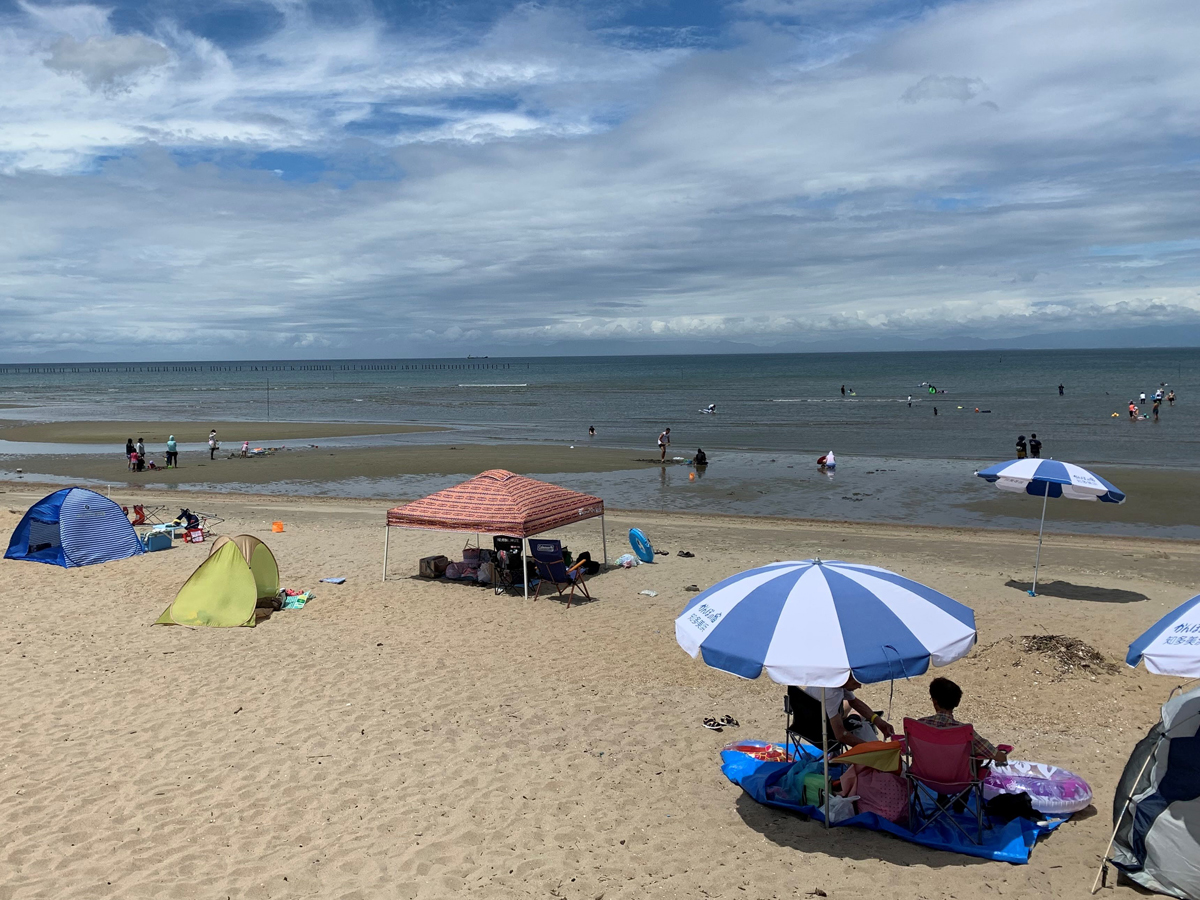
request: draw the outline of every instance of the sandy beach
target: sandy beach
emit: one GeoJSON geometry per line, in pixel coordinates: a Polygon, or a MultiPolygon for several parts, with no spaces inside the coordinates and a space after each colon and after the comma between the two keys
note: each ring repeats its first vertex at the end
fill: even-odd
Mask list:
{"type": "MultiPolygon", "coordinates": [[[[1133,636],[1196,591],[1200,544],[1077,536],[1048,538],[1039,598],[1025,595],[1034,546],[1030,534],[612,511],[607,521],[610,550],[619,551],[634,524],[672,554],[651,566],[605,572],[591,582],[595,601],[565,610],[558,601],[495,596],[490,589],[415,579],[419,556],[460,551],[462,536],[393,531],[391,578],[380,583],[384,503],[154,492],[113,492],[117,501],[188,505],[226,517],[219,531],[263,535],[278,557],[284,585],[317,591],[305,610],[278,613],[254,629],[207,630],[150,626],[208,548],[178,544],[170,551],[74,571],[0,560],[6,590],[0,676],[9,688],[0,716],[0,789],[5,797],[0,897],[560,897],[564,898],[719,897],[844,897],[1085,896],[1109,832],[1112,792],[1125,760],[1176,681],[1121,667],[1061,670],[1054,660],[1022,650],[1022,635],[1066,634],[1091,644],[1116,664],[1133,636]],[[975,609],[981,642],[969,657],[943,671],[967,691],[961,713],[985,735],[1017,746],[1016,756],[1062,765],[1087,777],[1096,792],[1095,805],[1045,840],[1022,867],[930,851],[877,834],[820,826],[758,806],[720,774],[719,748],[732,739],[782,738],[782,688],[766,680],[743,682],[690,659],[674,642],[673,621],[689,593],[757,563],[819,555],[883,565],[948,593],[975,609]],[[727,713],[742,723],[720,735],[701,728],[701,718],[727,713]],[[341,587],[318,582],[331,575],[348,578],[341,587]]],[[[8,534],[41,488],[9,483],[0,504],[0,532],[8,534]]],[[[896,685],[891,718],[926,713],[928,676],[896,685]]],[[[573,550],[600,549],[597,522],[562,532],[573,550]]],[[[887,684],[862,691],[875,706],[888,707],[887,684]]],[[[1123,886],[1100,896],[1135,897],[1123,886]]]]}

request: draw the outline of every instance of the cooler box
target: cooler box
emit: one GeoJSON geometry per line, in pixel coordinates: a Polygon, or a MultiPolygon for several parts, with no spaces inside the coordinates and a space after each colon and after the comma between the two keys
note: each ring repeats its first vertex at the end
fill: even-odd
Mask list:
{"type": "Polygon", "coordinates": [[[172,548],[172,537],[167,531],[163,530],[147,532],[142,539],[143,546],[147,552],[153,552],[172,548]]]}
{"type": "Polygon", "coordinates": [[[449,559],[444,555],[437,555],[423,558],[419,560],[419,576],[427,578],[438,578],[444,575],[449,564],[449,559]]]}

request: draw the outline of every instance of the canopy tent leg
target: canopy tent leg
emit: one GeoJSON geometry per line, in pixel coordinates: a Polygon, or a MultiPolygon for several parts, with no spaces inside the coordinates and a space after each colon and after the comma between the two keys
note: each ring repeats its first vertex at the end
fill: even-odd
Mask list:
{"type": "Polygon", "coordinates": [[[1035,561],[1035,570],[1033,578],[1032,586],[1029,592],[1029,596],[1037,596],[1036,591],[1038,572],[1040,565],[1040,552],[1042,547],[1042,543],[1046,508],[1049,492],[1049,486],[1047,483],[1045,490],[1041,522],[1039,529],[1038,546],[1035,561]]]}
{"type": "Polygon", "coordinates": [[[603,513],[600,517],[601,521],[601,530],[603,554],[603,560],[605,568],[607,568],[608,562],[607,551],[606,534],[605,521],[603,513]]]}
{"type": "Polygon", "coordinates": [[[390,538],[390,526],[385,525],[385,542],[382,577],[382,581],[386,582],[389,544],[390,538]]]}
{"type": "Polygon", "coordinates": [[[824,784],[824,825],[827,830],[830,826],[829,817],[829,795],[830,789],[827,728],[828,724],[828,716],[826,710],[826,689],[822,686],[821,693],[822,745],[824,784]]]}
{"type": "Polygon", "coordinates": [[[530,558],[529,553],[530,547],[528,537],[522,539],[524,544],[525,554],[522,560],[522,574],[524,589],[524,599],[529,600],[528,569],[528,562],[530,558]]]}

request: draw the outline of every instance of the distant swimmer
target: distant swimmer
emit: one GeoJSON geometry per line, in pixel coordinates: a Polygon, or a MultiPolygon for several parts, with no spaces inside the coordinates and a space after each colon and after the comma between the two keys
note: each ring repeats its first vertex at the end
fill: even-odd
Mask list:
{"type": "Polygon", "coordinates": [[[660,462],[665,462],[665,456],[667,448],[670,443],[670,428],[668,427],[658,436],[658,446],[660,450],[660,462]]]}
{"type": "Polygon", "coordinates": [[[708,406],[701,410],[702,413],[709,414],[715,414],[716,410],[716,405],[710,403],[708,406]]]}

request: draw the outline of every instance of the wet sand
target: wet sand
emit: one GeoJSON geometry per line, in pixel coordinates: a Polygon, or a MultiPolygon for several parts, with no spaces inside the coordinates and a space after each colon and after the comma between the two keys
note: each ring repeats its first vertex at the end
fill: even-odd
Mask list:
{"type": "MultiPolygon", "coordinates": [[[[605,472],[644,466],[635,460],[641,451],[538,445],[473,445],[464,444],[390,447],[282,450],[266,456],[241,458],[219,450],[216,460],[209,460],[207,452],[181,452],[180,467],[130,473],[120,455],[43,455],[0,459],[0,469],[24,468],[27,481],[36,481],[38,474],[76,478],[95,483],[166,485],[207,483],[212,484],[262,484],[278,481],[326,482],[354,477],[379,478],[401,475],[474,475],[487,469],[502,468],[522,474],[549,473],[605,472]]],[[[157,464],[163,464],[163,454],[151,454],[157,464]]]]}
{"type": "Polygon", "coordinates": [[[26,442],[88,444],[110,443],[122,449],[127,438],[136,440],[141,437],[158,452],[170,435],[174,434],[179,442],[207,442],[209,431],[215,427],[224,446],[249,440],[255,445],[262,442],[316,438],[400,434],[443,431],[450,429],[434,426],[376,423],[329,423],[204,421],[200,422],[137,422],[73,421],[68,422],[0,424],[0,440],[26,442]]]}
{"type": "MultiPolygon", "coordinates": [[[[1094,471],[1126,493],[1128,499],[1122,504],[1082,501],[1061,498],[1048,500],[1046,510],[1046,528],[1052,531],[1058,523],[1069,522],[1103,523],[1109,522],[1145,523],[1167,526],[1198,524],[1196,501],[1200,496],[1200,472],[1193,470],[1175,470],[1158,468],[1094,467],[1094,471]]],[[[1042,498],[999,491],[993,485],[990,497],[976,502],[961,504],[963,508],[1032,522],[1035,529],[1042,513],[1042,498]]]]}
{"type": "MultiPolygon", "coordinates": [[[[461,556],[462,536],[392,529],[390,579],[380,583],[384,502],[142,491],[113,492],[117,502],[170,502],[224,516],[223,533],[258,533],[275,552],[284,586],[317,591],[304,610],[277,613],[253,630],[150,627],[209,547],[179,544],[168,551],[77,570],[0,560],[6,607],[0,622],[0,679],[11,688],[0,708],[0,825],[0,896],[19,898],[295,897],[667,900],[698,897],[856,898],[1085,897],[1109,833],[1112,796],[1123,765],[1177,680],[1126,668],[1059,671],[1054,662],[1020,648],[1020,635],[1065,634],[1085,640],[1117,664],[1131,638],[1193,593],[1200,576],[1200,544],[1100,537],[1055,537],[1042,567],[1044,595],[1031,599],[1020,589],[1031,564],[1027,536],[966,530],[609,512],[609,553],[623,552],[628,527],[638,526],[671,555],[635,569],[607,571],[591,580],[591,604],[495,595],[490,588],[415,579],[418,558],[435,553],[461,556]],[[676,646],[672,621],[692,593],[750,566],[813,555],[885,566],[950,594],[975,609],[980,641],[969,657],[942,670],[966,691],[960,715],[993,740],[1015,744],[1017,757],[1066,766],[1092,783],[1095,804],[1037,845],[1028,866],[979,861],[847,827],[833,830],[760,806],[721,776],[719,751],[730,740],[782,738],[782,688],[768,680],[746,681],[709,669],[676,646]],[[702,717],[729,714],[742,724],[718,735],[701,727],[702,717]],[[348,578],[341,587],[318,582],[330,575],[348,578]]],[[[891,719],[928,713],[928,675],[896,684],[891,719]]],[[[40,491],[9,483],[0,506],[0,532],[7,534],[40,491]]],[[[559,532],[575,551],[599,549],[599,523],[593,520],[559,532]]],[[[887,710],[888,684],[864,687],[863,698],[887,710]]],[[[1104,891],[1113,900],[1136,900],[1138,893],[1124,885],[1104,891]]]]}

